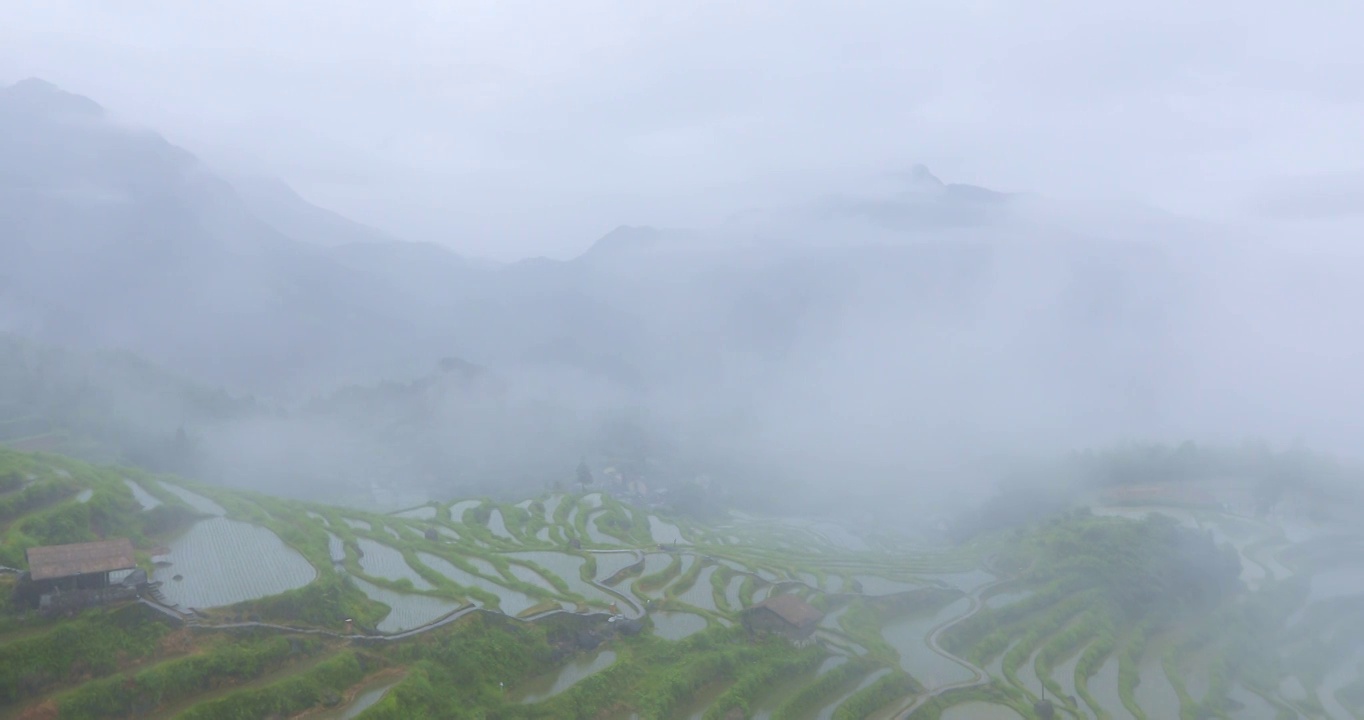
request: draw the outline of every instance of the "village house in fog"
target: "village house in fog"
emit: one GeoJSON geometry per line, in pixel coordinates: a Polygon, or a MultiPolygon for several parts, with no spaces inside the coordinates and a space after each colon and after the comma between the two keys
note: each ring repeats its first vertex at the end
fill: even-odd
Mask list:
{"type": "Polygon", "coordinates": [[[72,610],[136,597],[136,586],[146,581],[145,573],[137,570],[133,546],[130,540],[121,538],[102,541],[30,548],[26,552],[29,569],[20,592],[23,599],[44,611],[72,610]]]}
{"type": "Polygon", "coordinates": [[[808,640],[813,634],[824,614],[795,595],[783,594],[774,596],[754,605],[743,612],[742,619],[743,625],[749,633],[773,633],[782,635],[798,643],[808,640]]]}

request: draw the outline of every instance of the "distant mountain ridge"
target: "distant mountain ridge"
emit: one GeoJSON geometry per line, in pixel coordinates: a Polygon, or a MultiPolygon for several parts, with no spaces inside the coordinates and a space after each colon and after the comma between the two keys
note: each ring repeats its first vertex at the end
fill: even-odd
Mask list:
{"type": "Polygon", "coordinates": [[[227,179],[251,212],[290,238],[322,247],[335,247],[358,243],[392,243],[398,240],[384,232],[349,219],[336,212],[311,204],[281,179],[257,175],[235,175],[227,179]]]}
{"type": "Polygon", "coordinates": [[[12,329],[58,343],[132,348],[161,362],[219,382],[276,391],[311,377],[324,382],[330,368],[352,366],[341,374],[387,372],[367,351],[379,336],[400,343],[424,334],[410,323],[392,281],[329,256],[329,246],[368,245],[379,256],[400,247],[398,241],[308,203],[282,186],[249,185],[245,196],[189,153],[153,133],[110,122],[97,104],[39,80],[28,80],[0,91],[0,239],[0,318],[12,329]]]}
{"type": "MultiPolygon", "coordinates": [[[[539,259],[494,266],[475,264],[439,245],[407,243],[312,205],[275,181],[232,181],[156,134],[109,122],[92,102],[32,80],[0,92],[0,328],[62,346],[126,349],[207,384],[291,404],[353,386],[380,389],[353,396],[404,420],[387,423],[338,406],[345,428],[324,417],[303,437],[297,425],[265,423],[222,447],[265,447],[278,454],[246,475],[295,462],[294,447],[324,448],[337,473],[409,471],[434,484],[449,468],[484,481],[533,482],[528,468],[561,467],[590,452],[596,427],[624,412],[688,447],[677,454],[795,477],[859,474],[892,484],[908,467],[991,442],[1097,444],[1137,428],[1164,431],[1211,404],[1194,402],[1218,376],[1200,376],[1188,354],[1216,357],[1230,341],[1201,331],[1237,324],[1200,285],[1228,261],[1184,242],[1178,222],[1161,223],[1157,234],[1097,220],[1088,235],[1034,211],[1020,195],[940,179],[922,166],[877,187],[818,197],[697,231],[622,225],[569,261],[539,259]],[[438,357],[462,357],[506,382],[504,399],[479,407],[447,376],[407,392],[386,383],[426,375],[438,357]],[[415,439],[399,433],[427,415],[445,418],[415,439]],[[402,436],[389,445],[356,442],[357,434],[402,436]],[[403,465],[429,451],[442,460],[403,465]]],[[[1251,333],[1231,337],[1255,348],[1251,333]]]]}

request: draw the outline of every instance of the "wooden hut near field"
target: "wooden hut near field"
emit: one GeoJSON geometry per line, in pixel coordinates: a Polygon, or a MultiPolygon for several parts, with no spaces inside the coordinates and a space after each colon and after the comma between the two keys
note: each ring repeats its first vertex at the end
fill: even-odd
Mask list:
{"type": "Polygon", "coordinates": [[[751,633],[775,633],[783,635],[796,642],[803,642],[812,636],[825,614],[795,595],[784,594],[771,597],[745,610],[742,615],[743,626],[751,633]]]}
{"type": "Polygon", "coordinates": [[[29,569],[24,578],[21,594],[42,609],[73,609],[133,597],[137,590],[129,583],[112,583],[111,578],[117,572],[121,581],[129,576],[138,577],[145,583],[145,574],[136,573],[136,562],[132,542],[125,538],[93,542],[34,547],[25,551],[29,569]]]}

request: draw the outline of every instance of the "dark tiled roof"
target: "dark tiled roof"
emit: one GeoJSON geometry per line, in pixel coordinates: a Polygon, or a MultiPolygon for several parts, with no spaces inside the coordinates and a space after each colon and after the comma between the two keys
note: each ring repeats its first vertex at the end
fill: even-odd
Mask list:
{"type": "Polygon", "coordinates": [[[129,539],[123,538],[94,542],[29,548],[26,553],[32,581],[74,576],[78,574],[92,574],[132,568],[136,566],[133,547],[129,539]]]}
{"type": "Polygon", "coordinates": [[[784,594],[773,596],[755,605],[752,609],[764,608],[770,610],[786,622],[798,628],[804,628],[820,621],[825,616],[822,612],[805,602],[795,595],[784,594]]]}

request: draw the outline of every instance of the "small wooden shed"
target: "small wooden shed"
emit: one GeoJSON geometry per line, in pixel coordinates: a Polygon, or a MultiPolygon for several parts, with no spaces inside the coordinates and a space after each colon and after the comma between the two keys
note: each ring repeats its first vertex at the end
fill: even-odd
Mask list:
{"type": "Polygon", "coordinates": [[[35,584],[68,590],[102,588],[109,585],[109,574],[116,571],[131,570],[137,567],[132,543],[127,537],[94,542],[34,547],[26,551],[29,568],[29,580],[35,584]]]}
{"type": "Polygon", "coordinates": [[[742,620],[745,628],[750,632],[772,632],[781,634],[797,642],[807,640],[813,633],[825,614],[794,595],[785,594],[773,596],[743,611],[742,620]]]}

